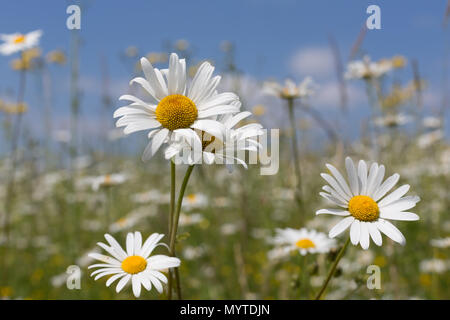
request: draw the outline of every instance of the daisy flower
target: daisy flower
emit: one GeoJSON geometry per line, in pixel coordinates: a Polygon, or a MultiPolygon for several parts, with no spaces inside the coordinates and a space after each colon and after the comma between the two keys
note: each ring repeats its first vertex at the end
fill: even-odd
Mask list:
{"type": "Polygon", "coordinates": [[[350,227],[350,238],[353,245],[360,243],[363,249],[368,249],[371,237],[376,245],[381,246],[382,240],[380,231],[393,240],[403,245],[407,242],[403,235],[389,220],[414,221],[420,219],[417,214],[405,211],[414,207],[421,199],[416,196],[404,196],[410,189],[410,185],[403,185],[391,193],[386,195],[398,182],[400,175],[395,173],[383,182],[385,167],[376,163],[372,164],[369,171],[365,161],[360,160],[357,168],[348,156],[345,161],[349,184],[335,167],[329,164],[326,165],[332,175],[325,173],[320,174],[329,184],[323,187],[320,195],[342,209],[320,209],[315,214],[330,214],[343,217],[343,219],[330,230],[329,235],[332,239],[350,227]]]}
{"type": "Polygon", "coordinates": [[[250,116],[251,112],[241,112],[234,115],[228,114],[219,116],[218,121],[222,124],[225,129],[224,139],[210,134],[203,131],[195,130],[202,143],[201,146],[196,143],[196,140],[181,138],[178,143],[174,143],[166,150],[165,157],[169,159],[176,155],[181,153],[181,151],[186,152],[185,156],[189,164],[198,163],[202,163],[211,164],[215,163],[231,165],[235,161],[247,168],[245,156],[245,151],[256,152],[262,147],[257,141],[257,137],[263,134],[262,127],[259,123],[252,123],[236,128],[236,125],[242,120],[250,116]]]}
{"type": "Polygon", "coordinates": [[[153,285],[159,293],[163,293],[163,288],[162,283],[167,283],[167,277],[160,271],[165,271],[169,268],[179,267],[181,261],[177,258],[164,255],[158,255],[150,256],[153,250],[163,243],[158,243],[164,235],[155,233],[148,237],[146,241],[142,244],[142,237],[140,232],[127,233],[126,244],[126,252],[120,245],[111,235],[105,233],[105,238],[109,245],[100,242],[97,244],[112,256],[108,256],[97,253],[90,253],[89,256],[104,263],[90,265],[88,268],[99,268],[90,275],[95,276],[94,281],[106,276],[110,276],[106,283],[108,287],[114,282],[119,280],[115,291],[119,293],[130,280],[132,284],[132,289],[135,297],[139,297],[141,290],[141,284],[146,290],[150,291],[153,285]]]}
{"type": "Polygon", "coordinates": [[[297,84],[290,79],[286,79],[284,86],[283,86],[276,82],[266,82],[263,87],[263,92],[269,95],[275,96],[283,99],[287,99],[304,98],[314,94],[314,90],[315,84],[311,77],[306,77],[301,83],[297,84]]]}
{"type": "Polygon", "coordinates": [[[29,49],[38,45],[42,32],[41,30],[37,30],[24,34],[19,33],[9,34],[0,34],[0,40],[5,41],[0,46],[0,53],[4,55],[10,55],[17,52],[22,51],[29,49]]]}
{"type": "Polygon", "coordinates": [[[388,60],[381,60],[377,62],[372,62],[369,56],[364,56],[363,60],[358,60],[352,61],[348,64],[346,74],[343,76],[347,79],[367,79],[378,78],[384,75],[388,72],[393,69],[392,63],[388,60]]]}
{"type": "Polygon", "coordinates": [[[214,120],[218,115],[233,113],[239,111],[239,105],[231,103],[239,100],[237,95],[230,92],[218,93],[216,89],[220,81],[220,76],[211,77],[215,68],[208,62],[204,62],[197,71],[189,86],[186,77],[186,63],[184,59],[179,59],[176,53],[172,53],[169,60],[169,68],[160,70],[156,68],[145,58],[141,58],[141,66],[146,78],[138,77],[132,80],[129,84],[138,83],[148,95],[150,100],[146,102],[132,95],[123,95],[118,99],[130,101],[129,105],[117,109],[114,114],[114,118],[120,118],[116,123],[116,127],[124,127],[125,134],[143,130],[151,130],[148,134],[149,142],[143,154],[143,160],[148,160],[157,152],[163,143],[171,142],[173,134],[196,140],[198,144],[202,144],[193,129],[201,130],[215,136],[221,137],[224,132],[223,125],[214,120]]]}
{"type": "Polygon", "coordinates": [[[305,228],[298,229],[287,228],[283,229],[276,229],[276,236],[270,241],[274,244],[279,247],[269,252],[269,256],[273,256],[275,252],[277,256],[285,256],[294,251],[298,251],[303,257],[307,254],[320,253],[326,253],[336,245],[335,239],[330,239],[326,234],[312,230],[308,230],[305,228]]]}

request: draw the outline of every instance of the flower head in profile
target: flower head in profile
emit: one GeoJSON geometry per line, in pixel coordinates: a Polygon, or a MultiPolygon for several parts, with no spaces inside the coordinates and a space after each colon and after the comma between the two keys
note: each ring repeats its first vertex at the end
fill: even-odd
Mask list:
{"type": "Polygon", "coordinates": [[[126,240],[126,250],[124,250],[116,240],[110,234],[104,234],[108,244],[100,242],[97,244],[112,256],[108,256],[98,253],[90,253],[89,257],[93,258],[102,262],[102,263],[90,265],[88,268],[100,268],[92,272],[91,276],[95,276],[94,281],[106,276],[110,276],[106,283],[108,287],[113,283],[118,280],[116,291],[118,293],[123,289],[125,285],[131,281],[133,292],[136,298],[140,296],[141,286],[150,291],[153,285],[159,293],[163,293],[163,287],[162,283],[167,283],[167,278],[161,271],[180,266],[180,259],[163,255],[151,255],[154,249],[162,243],[158,243],[164,235],[156,233],[154,233],[143,243],[141,232],[128,233],[126,240]]]}
{"type": "Polygon", "coordinates": [[[315,214],[330,214],[343,217],[344,218],[330,230],[329,235],[332,239],[350,227],[350,237],[352,244],[356,245],[359,243],[363,249],[369,249],[370,237],[376,245],[382,246],[382,232],[394,241],[404,245],[406,241],[403,235],[389,220],[414,221],[419,219],[419,215],[407,211],[415,206],[421,199],[416,196],[405,196],[411,187],[407,184],[401,186],[389,194],[387,194],[397,183],[400,177],[397,173],[389,177],[383,182],[385,171],[385,166],[372,163],[369,170],[366,161],[360,160],[357,169],[351,159],[347,157],[345,162],[349,184],[335,167],[329,164],[325,165],[332,174],[324,173],[320,175],[330,184],[323,187],[320,195],[334,204],[340,207],[340,209],[320,209],[315,214]]]}
{"type": "Polygon", "coordinates": [[[116,127],[124,127],[125,134],[143,130],[149,130],[148,136],[150,140],[144,151],[143,160],[150,159],[159,149],[163,144],[172,142],[175,134],[190,139],[195,138],[197,134],[192,129],[200,130],[212,135],[222,137],[225,130],[222,124],[214,119],[218,116],[239,111],[239,105],[232,102],[238,101],[238,96],[230,92],[218,93],[217,89],[221,76],[213,76],[214,68],[209,62],[205,62],[200,66],[191,82],[188,83],[186,75],[186,63],[184,59],[179,59],[176,53],[171,53],[169,61],[169,69],[162,69],[154,68],[146,58],[141,58],[141,66],[146,78],[138,77],[134,79],[130,83],[138,83],[147,94],[147,101],[142,100],[132,95],[122,95],[119,100],[126,100],[130,102],[127,106],[121,107],[115,111],[114,117],[119,119],[116,123],[116,127]]]}
{"type": "Polygon", "coordinates": [[[261,146],[257,140],[259,135],[263,135],[262,126],[257,123],[250,123],[237,128],[237,124],[252,114],[246,111],[238,113],[234,115],[230,114],[223,115],[218,117],[218,121],[222,124],[225,129],[225,133],[222,137],[199,130],[195,130],[197,136],[193,139],[187,139],[181,136],[178,143],[176,143],[167,148],[165,155],[168,160],[183,151],[183,155],[189,164],[200,163],[212,164],[215,163],[231,165],[237,162],[247,168],[245,156],[245,151],[253,152],[257,152],[261,146]]]}
{"type": "Polygon", "coordinates": [[[313,230],[309,230],[305,228],[298,229],[287,228],[283,229],[276,229],[276,234],[274,238],[270,240],[277,248],[269,252],[269,256],[273,258],[289,255],[292,252],[296,251],[302,255],[318,253],[326,253],[336,246],[336,243],[334,239],[330,239],[326,234],[313,230]]]}
{"type": "Polygon", "coordinates": [[[0,40],[4,41],[4,43],[0,44],[0,54],[9,55],[35,47],[39,44],[39,40],[42,35],[42,30],[36,30],[25,34],[18,33],[10,34],[0,34],[0,40]]]}
{"type": "Polygon", "coordinates": [[[286,79],[284,86],[283,86],[276,82],[268,82],[264,83],[263,90],[264,93],[284,99],[288,99],[305,98],[314,94],[315,90],[315,84],[311,77],[306,77],[302,82],[297,85],[295,82],[290,79],[286,79]]]}
{"type": "Polygon", "coordinates": [[[367,80],[381,77],[391,70],[392,70],[393,66],[391,61],[386,59],[381,60],[377,62],[371,61],[370,56],[364,56],[363,60],[358,60],[352,61],[348,64],[346,73],[344,75],[346,79],[363,79],[367,80]]]}

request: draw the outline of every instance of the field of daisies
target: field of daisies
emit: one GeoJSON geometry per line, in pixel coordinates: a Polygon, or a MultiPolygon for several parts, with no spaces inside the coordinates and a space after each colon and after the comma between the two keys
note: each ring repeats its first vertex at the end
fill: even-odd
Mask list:
{"type": "Polygon", "coordinates": [[[186,40],[173,41],[165,51],[143,52],[137,47],[124,48],[119,60],[128,70],[129,87],[122,92],[111,92],[107,76],[103,77],[102,116],[94,135],[83,132],[82,122],[88,115],[80,113],[78,35],[74,32],[70,52],[42,50],[40,43],[46,33],[26,30],[22,33],[0,35],[0,64],[9,64],[16,76],[10,79],[14,98],[0,95],[0,106],[4,151],[0,164],[0,299],[450,299],[450,266],[450,146],[444,132],[444,110],[430,112],[423,100],[428,83],[407,53],[388,52],[384,59],[372,59],[363,47],[353,47],[350,60],[342,63],[338,76],[342,99],[336,102],[336,115],[316,108],[311,98],[318,96],[321,83],[313,78],[250,81],[244,66],[237,66],[233,57],[237,49],[228,41],[220,44],[224,61],[219,69],[212,57],[203,56],[186,40]],[[70,125],[64,130],[56,130],[52,119],[53,73],[67,67],[70,75],[70,125]],[[348,84],[362,87],[364,119],[356,121],[348,113],[345,91],[348,84]],[[27,92],[34,78],[40,79],[42,99],[33,99],[27,92]],[[42,122],[40,135],[29,132],[29,122],[42,122]],[[40,108],[39,119],[27,115],[32,108],[40,108]],[[358,136],[346,134],[351,127],[360,129],[358,136]]]}

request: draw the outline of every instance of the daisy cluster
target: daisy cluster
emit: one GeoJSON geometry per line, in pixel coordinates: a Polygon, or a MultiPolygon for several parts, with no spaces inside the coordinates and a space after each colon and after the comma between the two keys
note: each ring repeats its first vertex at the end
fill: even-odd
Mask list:
{"type": "Polygon", "coordinates": [[[237,95],[231,92],[218,93],[217,88],[221,80],[221,76],[213,76],[214,68],[209,62],[202,62],[191,82],[187,79],[185,59],[179,59],[178,54],[172,53],[170,56],[168,69],[157,69],[145,57],[141,59],[141,66],[145,77],[136,77],[129,84],[136,83],[141,86],[146,95],[145,100],[129,94],[121,96],[120,100],[129,101],[128,105],[121,107],[115,111],[114,117],[119,118],[115,124],[119,127],[124,127],[125,134],[146,130],[148,134],[149,142],[142,156],[143,160],[149,160],[163,145],[167,146],[164,152],[166,160],[178,156],[182,157],[184,163],[192,164],[203,163],[211,164],[215,162],[228,164],[236,162],[246,166],[242,153],[236,155],[234,151],[257,151],[260,145],[257,141],[257,137],[262,134],[262,126],[254,122],[237,128],[238,123],[250,116],[251,112],[240,112],[241,104],[237,95]]]}

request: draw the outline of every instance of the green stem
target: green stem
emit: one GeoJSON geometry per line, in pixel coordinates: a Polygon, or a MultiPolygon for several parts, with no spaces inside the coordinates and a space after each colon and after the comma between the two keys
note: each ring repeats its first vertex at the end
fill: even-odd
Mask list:
{"type": "MultiPolygon", "coordinates": [[[[170,160],[171,166],[171,183],[170,202],[170,206],[169,219],[168,228],[169,240],[171,237],[172,225],[174,212],[175,204],[175,195],[176,173],[176,167],[174,162],[170,160]]],[[[168,281],[168,300],[172,300],[172,272],[169,268],[168,281]]]]}
{"type": "MultiPolygon", "coordinates": [[[[190,165],[187,170],[182,183],[175,210],[174,215],[172,222],[172,227],[170,235],[170,240],[169,251],[171,256],[175,256],[175,248],[176,236],[178,228],[179,218],[183,199],[186,188],[193,169],[195,165],[190,165]]],[[[175,275],[177,286],[177,294],[179,299],[181,299],[181,289],[180,284],[179,273],[175,271],[175,275]]]]}
{"type": "Polygon", "coordinates": [[[347,247],[350,242],[350,237],[349,237],[344,245],[341,249],[333,264],[323,285],[316,297],[315,300],[320,300],[330,281],[334,275],[335,272],[338,264],[345,252],[347,247]]]}
{"type": "Polygon", "coordinates": [[[296,189],[295,196],[299,206],[301,206],[302,200],[301,176],[300,161],[298,151],[298,143],[296,125],[295,121],[294,106],[294,101],[292,98],[287,100],[288,104],[290,124],[292,132],[292,149],[294,164],[294,170],[296,182],[296,189]]]}

